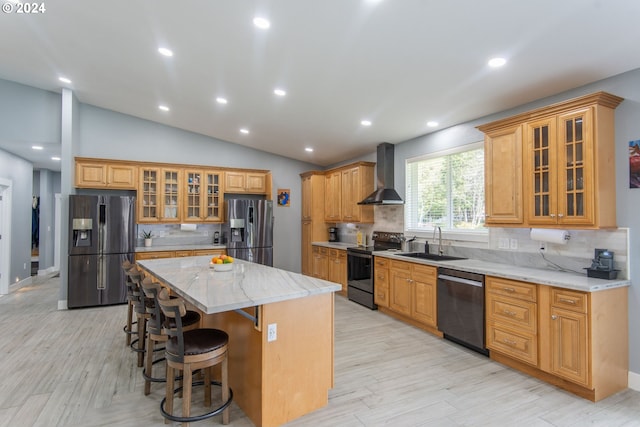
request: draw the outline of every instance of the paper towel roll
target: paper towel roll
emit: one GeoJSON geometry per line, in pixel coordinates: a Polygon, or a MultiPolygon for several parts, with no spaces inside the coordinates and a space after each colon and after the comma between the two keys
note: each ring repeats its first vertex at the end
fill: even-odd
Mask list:
{"type": "Polygon", "coordinates": [[[567,243],[570,237],[569,232],[565,230],[549,229],[540,229],[532,228],[530,234],[530,238],[535,241],[547,242],[557,244],[561,244],[563,245],[567,243]]]}

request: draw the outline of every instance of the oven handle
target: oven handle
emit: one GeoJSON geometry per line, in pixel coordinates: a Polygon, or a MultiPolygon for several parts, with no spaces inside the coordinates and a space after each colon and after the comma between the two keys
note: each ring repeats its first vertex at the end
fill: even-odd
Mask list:
{"type": "Polygon", "coordinates": [[[479,287],[483,287],[483,283],[481,282],[467,279],[451,276],[443,274],[439,274],[437,279],[441,279],[453,282],[479,287]]]}
{"type": "Polygon", "coordinates": [[[356,257],[360,258],[371,259],[373,255],[348,252],[347,255],[349,257],[356,257]]]}

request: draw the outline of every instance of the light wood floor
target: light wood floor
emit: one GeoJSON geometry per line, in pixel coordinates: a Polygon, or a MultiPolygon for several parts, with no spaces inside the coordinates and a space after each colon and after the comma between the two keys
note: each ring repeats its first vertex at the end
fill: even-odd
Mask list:
{"type": "MultiPolygon", "coordinates": [[[[640,426],[640,392],[628,390],[595,404],[579,398],[493,362],[486,358],[336,296],[335,388],[331,392],[328,406],[291,423],[287,426],[327,426],[352,427],[389,425],[400,426],[640,426]]],[[[165,426],[158,407],[163,394],[163,384],[153,384],[151,396],[143,396],[143,382],[133,354],[124,344],[123,326],[127,307],[121,306],[63,311],[57,311],[59,279],[37,279],[35,283],[0,298],[0,426],[165,426]]],[[[235,404],[231,413],[231,426],[253,426],[235,404]]],[[[219,425],[222,419],[215,417],[192,425],[219,425]]]]}

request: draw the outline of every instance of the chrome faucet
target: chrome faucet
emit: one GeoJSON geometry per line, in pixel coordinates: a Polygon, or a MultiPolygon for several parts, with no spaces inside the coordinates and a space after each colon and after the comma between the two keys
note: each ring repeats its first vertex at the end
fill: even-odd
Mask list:
{"type": "Polygon", "coordinates": [[[438,233],[438,253],[439,255],[443,255],[442,242],[442,238],[441,227],[439,226],[435,227],[434,226],[433,240],[435,240],[436,229],[438,233]]]}

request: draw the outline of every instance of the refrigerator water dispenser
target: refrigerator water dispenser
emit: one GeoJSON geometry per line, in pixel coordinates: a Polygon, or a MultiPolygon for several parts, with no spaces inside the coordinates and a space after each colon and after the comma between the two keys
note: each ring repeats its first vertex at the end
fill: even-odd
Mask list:
{"type": "Polygon", "coordinates": [[[73,238],[73,247],[90,247],[92,244],[92,218],[75,218],[72,220],[73,238]]]}

